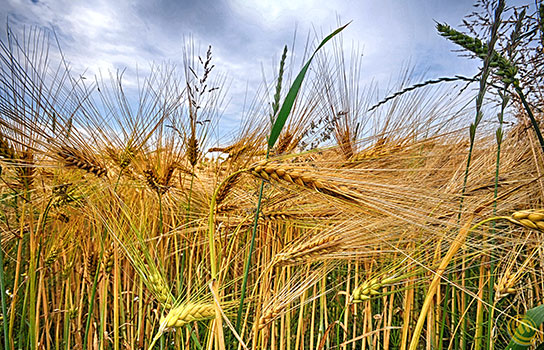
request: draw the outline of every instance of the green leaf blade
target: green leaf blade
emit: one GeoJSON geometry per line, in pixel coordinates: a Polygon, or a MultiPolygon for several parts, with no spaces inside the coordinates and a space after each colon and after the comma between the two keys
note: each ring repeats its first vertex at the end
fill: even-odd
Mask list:
{"type": "Polygon", "coordinates": [[[328,41],[339,33],[352,22],[350,22],[345,25],[337,29],[323,39],[309,59],[298,74],[290,88],[280,109],[271,131],[268,141],[268,149],[270,150],[275,144],[284,126],[291,111],[308,69],[315,55],[328,41]]]}

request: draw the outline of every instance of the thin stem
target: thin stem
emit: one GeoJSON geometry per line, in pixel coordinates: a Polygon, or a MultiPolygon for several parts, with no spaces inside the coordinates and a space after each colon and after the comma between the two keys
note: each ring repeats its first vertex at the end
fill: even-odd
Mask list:
{"type": "Polygon", "coordinates": [[[9,349],[8,325],[8,320],[6,304],[5,298],[6,296],[6,292],[4,282],[4,278],[3,255],[3,250],[0,244],[0,288],[1,298],[0,296],[2,311],[2,322],[4,333],[4,345],[6,350],[9,349]]]}
{"type": "Polygon", "coordinates": [[[158,191],[157,193],[159,201],[159,235],[162,236],[163,232],[163,219],[162,200],[162,196],[160,192],[158,191]]]}
{"type": "MultiPolygon", "coordinates": [[[[500,159],[503,136],[503,122],[504,112],[508,103],[508,99],[506,95],[508,84],[505,84],[503,91],[501,95],[502,99],[501,108],[500,112],[498,116],[499,126],[496,133],[497,149],[495,174],[494,195],[493,216],[497,216],[497,209],[498,187],[500,167],[500,159]]],[[[491,305],[494,299],[494,283],[495,285],[494,274],[495,264],[492,256],[489,256],[489,273],[490,271],[488,286],[488,303],[491,305]]],[[[488,314],[487,326],[486,349],[490,349],[491,345],[493,324],[493,309],[488,314]]],[[[495,221],[492,221],[490,245],[495,244],[493,239],[495,232],[495,221]]]]}
{"type": "Polygon", "coordinates": [[[237,333],[240,333],[241,322],[243,310],[243,307],[245,296],[250,265],[252,255],[254,248],[256,234],[260,212],[261,205],[264,186],[264,180],[262,180],[260,186],[258,199],[256,211],[254,218],[250,247],[249,253],[245,265],[244,270],[244,274],[241,292],[240,303],[238,309],[236,325],[235,330],[236,328],[237,333]]]}
{"type": "Polygon", "coordinates": [[[100,268],[100,261],[102,260],[102,256],[101,255],[94,275],[94,279],[92,288],[91,297],[89,301],[89,305],[88,312],[85,329],[84,340],[83,345],[83,349],[87,349],[88,335],[89,333],[92,316],[92,314],[94,303],[97,287],[100,268]]]}
{"type": "Polygon", "coordinates": [[[216,202],[216,198],[219,191],[229,179],[239,174],[247,171],[247,169],[242,169],[230,175],[222,181],[216,189],[211,199],[210,203],[210,207],[208,225],[208,235],[210,252],[211,272],[212,278],[216,280],[217,274],[217,270],[215,250],[215,242],[214,238],[215,234],[215,222],[214,218],[216,202]]]}
{"type": "Polygon", "coordinates": [[[125,168],[121,168],[118,175],[114,188],[114,192],[118,191],[117,190],[118,184],[119,184],[121,175],[124,169],[125,168]]]}
{"type": "Polygon", "coordinates": [[[519,84],[514,84],[515,88],[516,91],[519,96],[524,107],[529,117],[532,124],[534,130],[536,134],[543,152],[544,152],[544,139],[541,133],[537,122],[528,103],[522,90],[519,86],[519,84]]]}
{"type": "Polygon", "coordinates": [[[189,191],[188,198],[187,208],[186,215],[186,222],[188,222],[191,208],[191,204],[192,194],[194,179],[194,169],[193,167],[191,174],[191,178],[189,191]]]}

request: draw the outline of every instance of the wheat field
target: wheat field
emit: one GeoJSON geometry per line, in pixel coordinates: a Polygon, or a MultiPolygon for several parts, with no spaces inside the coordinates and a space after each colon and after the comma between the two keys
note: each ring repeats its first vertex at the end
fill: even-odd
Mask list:
{"type": "Polygon", "coordinates": [[[286,46],[273,84],[256,93],[237,130],[221,141],[213,136],[221,126],[221,109],[228,91],[214,63],[212,46],[202,53],[187,47],[182,66],[154,65],[151,74],[140,79],[136,97],[126,93],[121,72],[85,80],[74,75],[47,31],[34,29],[19,33],[12,28],[0,48],[0,289],[1,293],[0,348],[14,349],[477,349],[529,348],[544,341],[540,312],[544,297],[544,178],[544,149],[539,128],[543,120],[542,69],[543,5],[532,15],[499,3],[490,4],[487,36],[481,41],[439,23],[437,32],[483,63],[479,76],[436,79],[418,83],[408,69],[391,91],[399,92],[384,100],[375,88],[360,89],[360,63],[353,54],[349,64],[336,36],[343,26],[320,44],[306,62],[314,68],[305,79],[305,68],[288,67],[286,46]],[[299,85],[284,73],[301,69],[299,85]]]}

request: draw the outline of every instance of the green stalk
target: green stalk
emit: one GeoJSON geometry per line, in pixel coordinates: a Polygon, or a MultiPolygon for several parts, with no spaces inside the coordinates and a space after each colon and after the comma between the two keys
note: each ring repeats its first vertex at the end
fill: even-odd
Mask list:
{"type": "MultiPolygon", "coordinates": [[[[262,180],[260,186],[258,199],[257,206],[253,222],[252,233],[249,252],[245,263],[243,279],[242,287],[241,292],[240,303],[238,308],[236,324],[235,328],[238,334],[240,332],[241,322],[243,310],[243,305],[244,303],[248,277],[252,253],[253,253],[257,228],[261,205],[264,186],[264,180],[262,180]]],[[[268,158],[268,150],[267,152],[266,158],[268,158]]]]}
{"type": "Polygon", "coordinates": [[[31,253],[29,266],[28,270],[29,288],[30,295],[29,296],[29,333],[30,349],[34,350],[37,349],[37,342],[36,315],[36,300],[37,296],[36,289],[36,266],[38,259],[35,253],[35,249],[31,242],[31,253]]]}
{"type": "Polygon", "coordinates": [[[192,194],[194,179],[194,167],[191,173],[191,177],[190,186],[189,190],[187,207],[186,222],[188,222],[191,208],[191,204],[192,194]]]}
{"type": "Polygon", "coordinates": [[[163,232],[163,221],[162,202],[162,196],[160,192],[158,191],[157,193],[159,201],[159,235],[162,236],[163,232]]]}
{"type": "MultiPolygon", "coordinates": [[[[498,186],[500,167],[500,157],[503,138],[503,129],[502,131],[504,113],[509,99],[506,96],[508,85],[506,83],[503,92],[501,95],[502,100],[500,113],[498,115],[499,126],[496,132],[497,151],[496,160],[494,194],[493,216],[497,216],[497,208],[498,186]]],[[[489,266],[490,276],[488,287],[488,304],[493,306],[494,296],[494,274],[495,264],[492,256],[490,256],[489,266]]],[[[486,343],[486,349],[491,349],[492,341],[493,310],[492,308],[488,314],[488,319],[486,343]]],[[[494,243],[493,237],[495,233],[495,221],[493,221],[491,231],[491,244],[494,243]]]]}
{"type": "MultiPolygon", "coordinates": [[[[22,349],[24,348],[25,340],[28,341],[30,340],[30,337],[28,333],[26,333],[26,338],[24,330],[26,324],[25,320],[27,308],[27,298],[29,294],[30,285],[28,284],[26,285],[25,294],[23,300],[23,307],[21,315],[21,323],[19,332],[18,349],[22,349]]],[[[28,345],[26,347],[28,350],[28,345]]]]}
{"type": "Polygon", "coordinates": [[[64,313],[64,333],[63,331],[64,337],[64,350],[69,350],[70,348],[69,340],[70,326],[70,321],[72,309],[71,303],[69,303],[69,302],[71,295],[71,291],[69,287],[70,277],[71,276],[68,276],[66,282],[65,280],[66,285],[65,302],[64,301],[65,309],[69,311],[64,313]]]}
{"type": "Polygon", "coordinates": [[[103,350],[105,347],[104,335],[105,333],[104,331],[106,326],[106,319],[107,315],[106,313],[107,309],[108,295],[108,285],[109,279],[110,278],[106,277],[106,281],[104,283],[104,298],[106,299],[103,306],[102,307],[100,318],[100,323],[99,344],[101,344],[103,350]]]}
{"type": "Polygon", "coordinates": [[[24,242],[22,238],[18,238],[17,243],[17,260],[15,269],[15,273],[13,285],[14,295],[11,301],[10,319],[9,323],[8,338],[12,346],[8,349],[14,349],[14,342],[13,331],[15,326],[16,312],[15,314],[17,300],[19,297],[19,293],[14,292],[19,289],[20,283],[22,259],[21,259],[24,242]]]}
{"type": "Polygon", "coordinates": [[[3,254],[3,250],[0,244],[0,286],[2,314],[2,322],[4,333],[4,345],[6,350],[9,349],[8,325],[8,318],[6,304],[6,291],[4,283],[4,277],[3,254]]]}
{"type": "MultiPolygon", "coordinates": [[[[195,331],[192,329],[190,329],[190,332],[191,338],[196,346],[197,350],[203,350],[203,348],[198,339],[196,336],[195,331]]],[[[190,328],[189,324],[188,326],[187,324],[187,328],[190,328]]]]}
{"type": "Polygon", "coordinates": [[[124,169],[125,168],[121,168],[118,175],[114,188],[114,192],[118,191],[117,190],[118,184],[119,184],[121,175],[124,169]]]}
{"type": "Polygon", "coordinates": [[[113,290],[113,346],[113,350],[119,350],[120,337],[119,336],[119,291],[120,287],[119,272],[119,264],[118,253],[117,249],[114,249],[114,277],[112,282],[113,290]]]}
{"type": "Polygon", "coordinates": [[[544,152],[544,139],[540,131],[538,124],[526,99],[521,88],[520,87],[518,82],[515,82],[514,85],[516,91],[521,100],[522,103],[531,121],[534,130],[536,134],[543,152],[544,152]]]}
{"type": "MultiPolygon", "coordinates": [[[[476,114],[474,122],[470,126],[469,132],[470,138],[470,143],[464,177],[458,217],[458,222],[461,218],[461,216],[468,178],[474,146],[476,130],[483,116],[481,109],[483,104],[484,97],[487,87],[487,80],[490,73],[490,65],[494,52],[494,46],[497,40],[499,27],[501,22],[500,16],[505,6],[505,0],[499,0],[495,12],[495,16],[492,28],[490,41],[487,47],[487,55],[484,56],[480,82],[479,92],[476,101],[476,114]]],[[[466,326],[467,326],[465,317],[463,318],[461,328],[461,345],[464,350],[466,349],[466,326]]],[[[463,292],[461,296],[462,301],[461,305],[465,305],[466,296],[463,292]]],[[[455,335],[455,345],[457,348],[459,339],[457,335],[455,335]]],[[[466,310],[459,310],[461,315],[466,310]]]]}
{"type": "MultiPolygon", "coordinates": [[[[242,169],[230,175],[223,180],[217,187],[211,199],[210,204],[210,208],[208,222],[208,236],[210,256],[210,268],[211,272],[212,280],[217,280],[218,273],[217,268],[217,260],[215,244],[215,221],[214,214],[215,216],[216,199],[218,194],[220,190],[229,179],[243,172],[247,171],[247,169],[242,169]]],[[[243,295],[242,293],[241,306],[243,302],[243,295]]],[[[243,281],[246,282],[246,279],[243,281]]],[[[237,322],[238,325],[238,319],[237,322]]]]}
{"type": "Polygon", "coordinates": [[[91,299],[89,301],[89,306],[86,324],[83,345],[83,349],[87,349],[88,335],[90,328],[94,303],[97,287],[100,268],[102,257],[102,255],[101,255],[96,269],[93,283],[91,295],[91,299]]]}
{"type": "MultiPolygon", "coordinates": [[[[318,51],[322,47],[333,37],[343,30],[349,23],[337,29],[322,40],[312,55],[303,67],[293,82],[277,115],[272,126],[268,140],[268,144],[266,156],[267,160],[271,150],[276,142],[291,111],[305,76],[313,59],[318,51]]],[[[250,263],[254,247],[256,232],[265,181],[261,181],[259,193],[259,197],[256,210],[249,253],[245,265],[240,304],[236,324],[236,329],[239,334],[242,315],[250,263]]],[[[209,227],[208,234],[210,250],[211,271],[212,279],[216,279],[217,273],[217,268],[214,237],[214,215],[216,196],[220,187],[223,185],[224,181],[216,190],[212,198],[210,206],[209,227]]],[[[230,177],[243,171],[239,171],[229,176],[230,177]]]]}
{"type": "Polygon", "coordinates": [[[444,294],[445,296],[442,308],[442,319],[440,324],[439,339],[438,350],[442,350],[443,346],[444,331],[445,329],[446,323],[446,319],[448,308],[448,296],[450,289],[450,284],[448,283],[447,282],[444,294]]]}
{"type": "MultiPolygon", "coordinates": [[[[264,187],[264,180],[261,180],[258,197],[257,206],[253,222],[250,246],[248,256],[245,262],[240,301],[237,313],[237,316],[235,328],[237,333],[240,333],[241,323],[245,298],[250,265],[255,243],[256,232],[257,230],[264,187]]],[[[286,119],[288,114],[281,117],[279,116],[275,119],[276,116],[279,109],[279,104],[284,65],[288,48],[285,45],[280,64],[278,79],[276,86],[276,91],[274,97],[274,101],[272,105],[272,114],[270,118],[273,128],[278,120],[282,118],[286,119]]],[[[271,147],[269,143],[266,155],[266,159],[268,159],[271,147]]],[[[279,129],[281,130],[283,126],[279,129]]]]}

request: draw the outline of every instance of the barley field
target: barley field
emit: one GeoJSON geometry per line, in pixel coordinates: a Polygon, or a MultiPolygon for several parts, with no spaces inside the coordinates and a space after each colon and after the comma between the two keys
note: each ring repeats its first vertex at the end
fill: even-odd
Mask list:
{"type": "Polygon", "coordinates": [[[87,80],[73,74],[50,32],[34,28],[23,31],[8,27],[8,39],[0,45],[0,349],[19,349],[296,349],[536,349],[544,340],[544,142],[540,129],[544,119],[544,5],[509,7],[503,1],[485,2],[480,17],[471,17],[462,29],[437,22],[436,33],[482,65],[475,77],[453,76],[418,80],[409,68],[385,97],[372,87],[361,89],[359,56],[344,51],[338,38],[349,24],[314,42],[302,67],[289,67],[287,45],[278,64],[275,82],[256,94],[229,142],[216,140],[212,131],[221,128],[221,109],[228,92],[214,62],[213,47],[198,53],[194,46],[186,47],[182,66],[155,65],[151,74],[140,79],[136,99],[127,95],[120,71],[87,80]]]}

